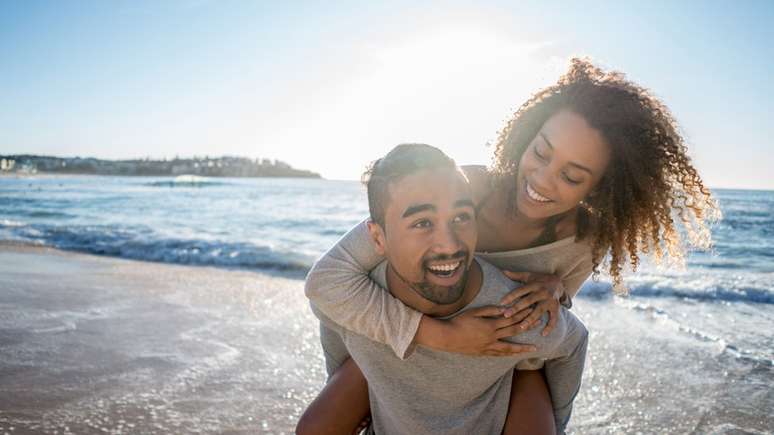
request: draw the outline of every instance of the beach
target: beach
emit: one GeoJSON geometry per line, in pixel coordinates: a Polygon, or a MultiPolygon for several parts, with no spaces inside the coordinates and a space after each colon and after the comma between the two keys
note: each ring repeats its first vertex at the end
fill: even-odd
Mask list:
{"type": "MultiPolygon", "coordinates": [[[[0,417],[0,433],[292,433],[298,417],[325,380],[316,322],[303,295],[303,282],[298,272],[266,272],[155,263],[69,252],[6,242],[0,246],[0,417]]],[[[772,433],[772,364],[741,357],[726,346],[678,329],[656,309],[632,307],[633,300],[608,297],[577,298],[573,310],[590,329],[589,357],[583,385],[569,430],[576,434],[639,433],[677,433],[750,434],[772,433]]]]}
{"type": "Polygon", "coordinates": [[[324,379],[315,323],[303,297],[301,280],[234,270],[169,265],[69,253],[50,249],[7,245],[0,249],[0,404],[0,433],[291,433],[299,414],[324,379]]]}
{"type": "MultiPolygon", "coordinates": [[[[298,418],[325,380],[317,326],[303,293],[303,277],[314,260],[368,214],[365,192],[358,182],[298,179],[208,179],[194,185],[166,178],[69,176],[38,176],[0,181],[0,433],[292,433],[298,418]]],[[[591,335],[584,381],[569,428],[572,434],[751,434],[770,433],[774,423],[774,368],[774,266],[774,192],[718,190],[724,220],[713,229],[714,251],[689,254],[685,268],[644,266],[625,278],[631,293],[627,298],[613,297],[609,282],[587,282],[575,299],[572,311],[586,323],[591,335]]]]}

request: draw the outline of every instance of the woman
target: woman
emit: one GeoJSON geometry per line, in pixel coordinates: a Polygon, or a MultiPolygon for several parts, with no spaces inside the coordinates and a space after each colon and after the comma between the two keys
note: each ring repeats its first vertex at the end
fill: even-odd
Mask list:
{"type": "MultiPolygon", "coordinates": [[[[516,279],[530,281],[504,298],[502,313],[509,321],[487,318],[493,311],[469,310],[449,320],[436,320],[406,307],[366,277],[368,272],[382,260],[372,252],[348,252],[349,241],[366,235],[351,231],[314,266],[307,279],[307,295],[321,312],[344,327],[391,346],[399,357],[406,358],[416,344],[452,352],[487,355],[502,355],[522,350],[517,346],[498,340],[532,326],[547,311],[551,319],[544,333],[549,333],[561,302],[569,307],[582,282],[598,271],[605,255],[609,260],[608,270],[616,290],[622,289],[622,272],[625,262],[635,271],[643,254],[682,260],[684,244],[673,217],[678,216],[691,244],[706,248],[711,241],[704,221],[719,216],[714,201],[688,157],[684,142],[668,109],[643,88],[626,80],[619,72],[605,72],[585,60],[573,59],[567,72],[555,85],[538,92],[519,108],[498,137],[492,169],[466,168],[477,202],[478,254],[516,279]],[[348,288],[327,283],[356,282],[348,288]]],[[[367,386],[354,363],[344,365],[320,396],[353,412],[348,428],[367,412],[367,386]]],[[[530,419],[525,407],[546,403],[545,385],[538,372],[524,372],[515,377],[506,432],[519,429],[515,426],[530,419]]],[[[324,418],[325,412],[318,399],[301,421],[306,425],[324,418]]]]}

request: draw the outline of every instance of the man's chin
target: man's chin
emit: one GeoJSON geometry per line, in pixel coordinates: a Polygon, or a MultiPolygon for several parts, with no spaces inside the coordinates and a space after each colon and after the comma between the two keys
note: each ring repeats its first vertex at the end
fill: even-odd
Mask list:
{"type": "Polygon", "coordinates": [[[467,278],[467,271],[463,271],[463,273],[449,285],[444,285],[436,283],[434,279],[435,277],[428,277],[425,282],[426,286],[430,291],[425,294],[424,297],[434,303],[440,305],[446,305],[453,304],[459,301],[463,296],[467,278]]]}

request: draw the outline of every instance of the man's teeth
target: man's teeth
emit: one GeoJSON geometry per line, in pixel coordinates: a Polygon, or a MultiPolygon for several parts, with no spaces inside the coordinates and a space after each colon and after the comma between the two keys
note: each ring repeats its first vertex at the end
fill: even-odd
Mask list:
{"type": "Polygon", "coordinates": [[[551,201],[550,199],[543,196],[539,194],[534,190],[531,187],[527,182],[526,189],[527,193],[530,198],[536,201],[543,202],[547,202],[551,201]]]}
{"type": "Polygon", "coordinates": [[[462,262],[458,262],[454,263],[446,264],[442,265],[438,265],[428,266],[429,269],[433,271],[440,272],[447,272],[455,270],[461,263],[462,262]]]}

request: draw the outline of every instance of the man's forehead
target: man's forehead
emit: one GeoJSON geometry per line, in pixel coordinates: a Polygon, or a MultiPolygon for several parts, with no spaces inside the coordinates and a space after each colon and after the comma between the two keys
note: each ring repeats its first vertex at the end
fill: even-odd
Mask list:
{"type": "Polygon", "coordinates": [[[444,170],[423,171],[410,175],[390,184],[389,189],[390,200],[388,207],[402,214],[409,207],[428,205],[439,207],[451,204],[455,206],[463,206],[471,200],[470,186],[464,176],[456,170],[448,169],[444,170]]]}

